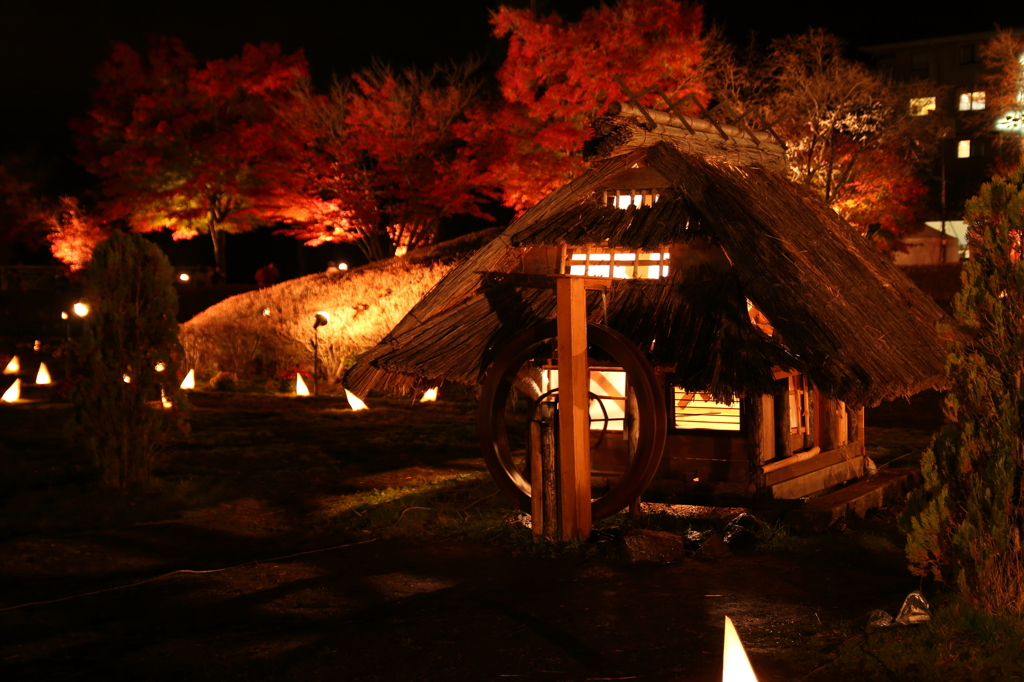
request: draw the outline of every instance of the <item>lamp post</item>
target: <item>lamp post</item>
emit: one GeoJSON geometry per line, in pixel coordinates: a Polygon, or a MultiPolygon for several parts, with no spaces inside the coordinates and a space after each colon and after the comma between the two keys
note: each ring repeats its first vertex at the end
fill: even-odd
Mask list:
{"type": "Polygon", "coordinates": [[[324,326],[329,323],[329,314],[323,311],[318,311],[315,315],[313,327],[314,331],[314,339],[313,343],[314,351],[313,393],[313,395],[317,395],[318,355],[318,349],[319,345],[318,332],[319,327],[324,326]]]}
{"type": "MultiPolygon", "coordinates": [[[[65,360],[66,379],[70,379],[70,362],[71,340],[71,321],[70,316],[66,311],[62,311],[61,315],[62,319],[66,321],[66,331],[65,360]]],[[[82,319],[89,314],[90,310],[89,306],[82,302],[77,302],[72,307],[73,313],[82,319]]]]}

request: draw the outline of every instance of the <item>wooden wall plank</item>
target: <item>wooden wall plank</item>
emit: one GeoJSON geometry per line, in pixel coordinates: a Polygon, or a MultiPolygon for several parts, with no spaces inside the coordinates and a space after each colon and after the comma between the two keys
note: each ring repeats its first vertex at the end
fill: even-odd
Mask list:
{"type": "Polygon", "coordinates": [[[586,322],[586,293],[583,278],[565,277],[557,280],[558,369],[559,373],[559,462],[561,505],[560,514],[561,523],[560,535],[563,540],[586,539],[590,534],[591,520],[589,430],[589,367],[587,353],[586,322]]]}

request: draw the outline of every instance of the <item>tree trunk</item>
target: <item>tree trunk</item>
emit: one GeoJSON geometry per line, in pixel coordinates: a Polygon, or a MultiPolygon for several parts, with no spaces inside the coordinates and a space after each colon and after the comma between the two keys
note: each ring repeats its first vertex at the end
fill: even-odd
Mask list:
{"type": "Polygon", "coordinates": [[[212,222],[209,226],[209,232],[213,246],[215,265],[219,270],[222,277],[226,278],[225,233],[217,228],[212,222]]]}

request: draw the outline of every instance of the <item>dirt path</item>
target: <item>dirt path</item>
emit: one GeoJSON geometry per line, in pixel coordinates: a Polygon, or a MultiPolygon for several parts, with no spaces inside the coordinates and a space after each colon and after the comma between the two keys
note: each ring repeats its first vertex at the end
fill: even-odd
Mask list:
{"type": "MultiPolygon", "coordinates": [[[[0,613],[0,660],[3,679],[113,679],[394,680],[587,679],[713,680],[720,674],[722,618],[733,617],[762,680],[797,680],[810,670],[801,651],[810,639],[826,639],[839,621],[861,617],[872,606],[893,607],[915,584],[890,568],[821,556],[819,562],[763,554],[728,558],[714,564],[689,561],[673,566],[632,567],[601,559],[546,559],[475,544],[419,545],[383,540],[282,561],[252,565],[213,574],[177,576],[138,587],[60,603],[0,613]]],[[[63,582],[66,588],[115,583],[109,578],[63,582]]],[[[118,578],[130,583],[129,571],[118,578]]]]}

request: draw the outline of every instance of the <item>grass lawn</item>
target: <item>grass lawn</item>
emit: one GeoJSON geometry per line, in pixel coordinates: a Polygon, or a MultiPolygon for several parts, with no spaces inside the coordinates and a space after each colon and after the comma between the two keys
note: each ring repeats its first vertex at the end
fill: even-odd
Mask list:
{"type": "MultiPolygon", "coordinates": [[[[820,536],[795,537],[776,524],[762,528],[756,549],[714,562],[690,560],[671,566],[626,566],[607,543],[538,549],[525,528],[506,522],[518,515],[495,490],[478,454],[474,400],[453,396],[428,404],[373,398],[370,411],[352,413],[342,397],[306,398],[242,392],[194,394],[191,438],[169,451],[151,488],[124,494],[98,489],[94,468],[62,435],[69,407],[39,403],[0,407],[0,608],[92,592],[100,594],[0,612],[0,679],[63,679],[102,676],[113,679],[567,679],[720,680],[721,617],[733,617],[761,680],[1024,680],[1022,622],[986,618],[967,612],[928,582],[923,587],[937,605],[935,621],[924,627],[867,632],[864,617],[874,607],[893,612],[920,581],[907,574],[893,508],[820,536]],[[181,569],[194,571],[112,591],[181,569]]],[[[932,432],[911,417],[869,430],[868,452],[878,464],[913,465],[932,432]]],[[[673,519],[651,515],[638,524],[680,532],[721,529],[719,517],[673,519]]],[[[605,527],[632,524],[621,515],[603,522],[605,527]]]]}

